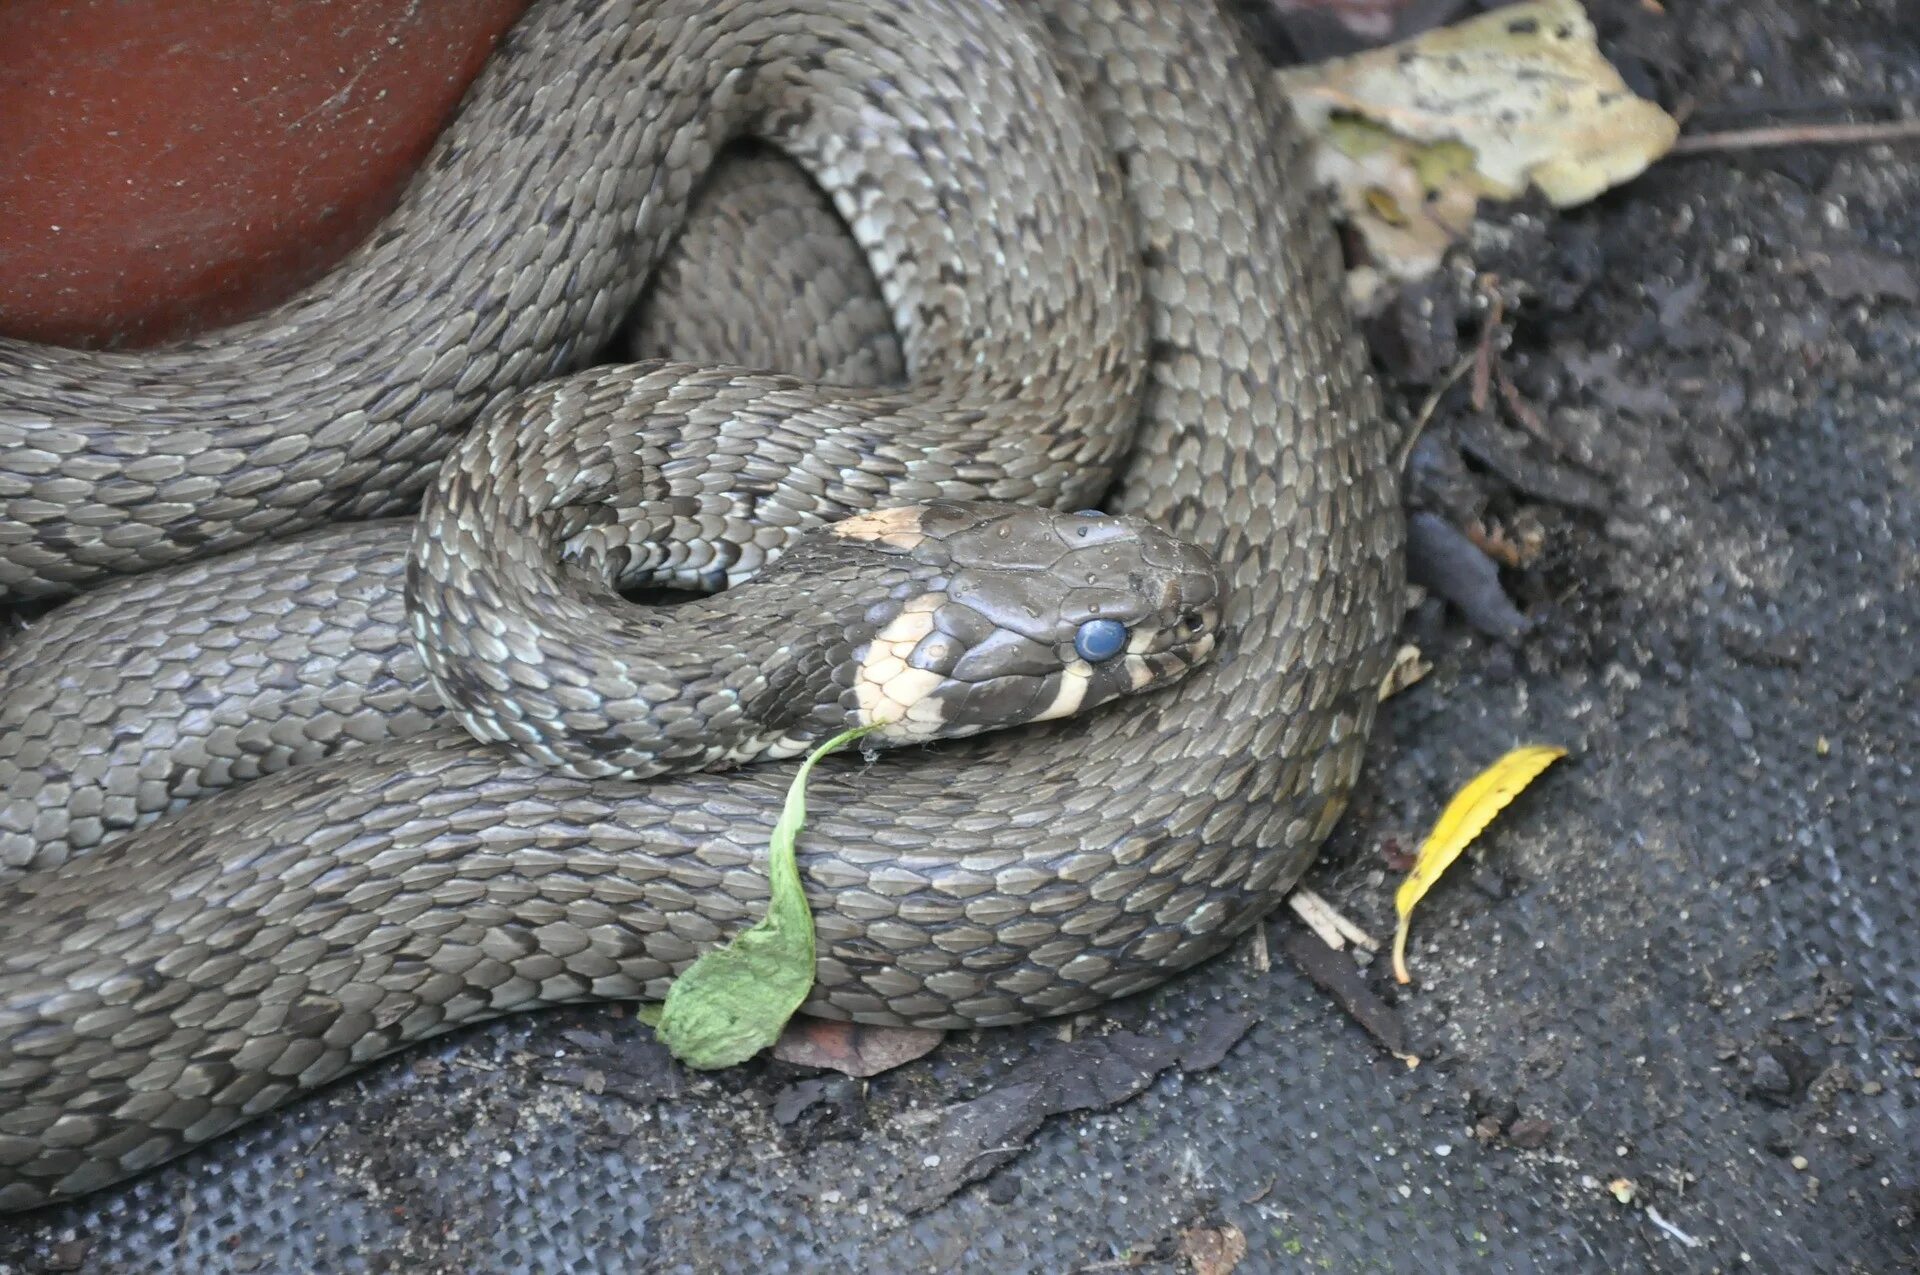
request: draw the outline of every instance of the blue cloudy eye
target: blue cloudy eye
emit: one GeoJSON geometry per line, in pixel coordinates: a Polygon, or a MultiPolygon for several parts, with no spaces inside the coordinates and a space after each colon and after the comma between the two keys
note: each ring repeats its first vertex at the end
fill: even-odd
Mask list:
{"type": "Polygon", "coordinates": [[[1112,619],[1094,619],[1079,625],[1074,642],[1075,650],[1083,660],[1094,663],[1109,659],[1123,650],[1129,640],[1126,626],[1112,619]]]}
{"type": "Polygon", "coordinates": [[[1092,517],[1105,517],[1108,515],[1104,511],[1097,509],[1082,509],[1075,511],[1075,516],[1092,517]]]}

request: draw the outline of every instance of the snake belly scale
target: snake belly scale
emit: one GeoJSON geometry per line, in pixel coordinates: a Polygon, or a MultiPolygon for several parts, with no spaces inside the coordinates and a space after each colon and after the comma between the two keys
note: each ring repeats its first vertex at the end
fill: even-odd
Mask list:
{"type": "MultiPolygon", "coordinates": [[[[293,629],[349,626],[340,648],[387,710],[332,712],[324,737],[284,741],[280,757],[212,761],[192,779],[128,802],[117,831],[90,806],[77,840],[10,817],[0,830],[29,842],[0,919],[0,1208],[66,1199],[150,1167],[375,1058],[463,1023],[544,1004],[661,994],[674,974],[764,906],[766,847],[791,764],[650,780],[558,774],[468,736],[442,713],[399,604],[413,523],[356,521],[410,510],[476,416],[460,458],[487,467],[532,419],[558,440],[608,428],[609,400],[656,393],[685,430],[640,467],[660,516],[728,548],[697,560],[646,559],[646,532],[609,518],[567,524],[572,547],[620,572],[711,584],[753,571],[811,525],[904,501],[990,498],[1075,507],[1098,498],[1212,552],[1229,599],[1213,660],[1178,683],[1088,715],[888,756],[883,777],[830,766],[815,775],[801,865],[820,931],[816,1015],[925,1026],[991,1025],[1074,1011],[1149,986],[1223,948],[1289,890],[1340,813],[1357,774],[1399,601],[1401,528],[1388,430],[1346,313],[1332,232],[1317,220],[1298,134],[1272,96],[1256,57],[1213,6],[1141,0],[1037,0],[1033,5],[658,2],[537,6],[488,70],[393,220],[339,272],[274,314],[166,351],[115,356],[0,344],[0,580],[14,597],[54,596],[183,559],[192,587],[231,598],[256,569],[299,573],[304,584],[258,609],[293,629]],[[770,132],[825,188],[874,265],[915,388],[822,398],[790,378],[667,364],[566,374],[602,346],[638,293],[621,264],[653,261],[720,137],[631,128],[734,107],[760,91],[745,128],[770,132]],[[710,71],[752,39],[793,44],[791,97],[710,71]],[[1064,97],[1015,97],[978,58],[1001,47],[1064,97]],[[955,95],[996,126],[955,142],[944,132],[955,95]],[[896,145],[899,168],[854,178],[850,151],[896,145]],[[892,29],[871,58],[804,41],[892,29]],[[1018,162],[1039,152],[1082,175],[1064,192],[1018,162]],[[483,184],[468,169],[490,150],[527,180],[483,184]],[[178,798],[248,775],[271,772],[177,810],[178,798]],[[337,593],[349,618],[310,622],[312,606],[337,593]],[[717,443],[717,470],[673,447],[717,443]],[[554,230],[565,201],[593,215],[554,230]]],[[[75,783],[46,744],[67,727],[50,697],[19,696],[12,773],[45,792],[75,783]]],[[[166,592],[136,577],[69,605],[147,625],[166,592]]],[[[184,663],[197,674],[232,650],[184,634],[184,663]]]]}

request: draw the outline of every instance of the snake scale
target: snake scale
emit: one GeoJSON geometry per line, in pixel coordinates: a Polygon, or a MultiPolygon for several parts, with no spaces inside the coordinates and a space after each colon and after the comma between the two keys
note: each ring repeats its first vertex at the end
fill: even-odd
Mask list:
{"type": "MultiPolygon", "coordinates": [[[[1399,597],[1401,528],[1387,427],[1346,314],[1332,232],[1316,218],[1299,137],[1230,20],[1205,3],[780,0],[541,0],[505,40],[389,220],[332,275],[261,318],[157,351],[100,354],[0,342],[0,585],[12,601],[84,591],[1,653],[0,1209],[74,1197],[143,1170],[410,1042],[501,1013],[565,1002],[660,995],[674,974],[764,906],[764,849],[793,767],[781,763],[631,782],[633,751],[590,681],[574,688],[599,742],[572,775],[536,763],[543,735],[511,736],[518,758],[451,723],[417,644],[500,633],[488,588],[461,594],[500,519],[540,519],[583,596],[639,582],[714,588],[760,574],[812,527],[913,502],[991,500],[1073,509],[1098,500],[1211,551],[1228,591],[1213,659],[1183,679],[1096,713],[889,755],[872,774],[830,765],[815,777],[801,863],[820,933],[815,1015],[931,1027],[1002,1024],[1083,1009],[1153,984],[1223,948],[1289,890],[1344,807],[1369,732],[1399,597]],[[698,223],[732,260],[671,255],[714,157],[735,138],[761,138],[805,168],[858,243],[893,329],[904,384],[854,387],[684,360],[754,361],[797,318],[831,347],[835,297],[767,303],[789,238],[755,259],[754,234],[698,223]],[[682,361],[590,367],[658,267],[661,311],[691,306],[682,361]]],[[[886,379],[888,357],[853,342],[848,379],[886,379]]]]}

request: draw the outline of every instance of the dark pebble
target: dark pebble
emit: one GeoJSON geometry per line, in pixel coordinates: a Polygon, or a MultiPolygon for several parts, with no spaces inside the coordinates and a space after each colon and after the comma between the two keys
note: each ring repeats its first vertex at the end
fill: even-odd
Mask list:
{"type": "Polygon", "coordinates": [[[1503,900],[1511,896],[1512,890],[1511,882],[1507,876],[1495,869],[1482,865],[1475,865],[1469,875],[1469,882],[1476,891],[1494,900],[1503,900]]]}
{"type": "Polygon", "coordinates": [[[1795,1097],[1795,1086],[1785,1066],[1771,1051],[1763,1051],[1753,1060],[1753,1071],[1748,1083],[1748,1095],[1762,1101],[1781,1106],[1789,1105],[1795,1097]]]}
{"type": "Polygon", "coordinates": [[[1513,1122],[1508,1129],[1508,1138],[1512,1145],[1520,1149],[1535,1150],[1545,1147],[1550,1139],[1553,1129],[1551,1122],[1535,1117],[1527,1117],[1513,1122]]]}
{"type": "Polygon", "coordinates": [[[1406,551],[1408,578],[1452,601],[1471,625],[1491,637],[1512,637],[1530,627],[1526,617],[1517,610],[1500,585],[1498,566],[1465,534],[1435,515],[1421,510],[1408,519],[1406,551]]]}

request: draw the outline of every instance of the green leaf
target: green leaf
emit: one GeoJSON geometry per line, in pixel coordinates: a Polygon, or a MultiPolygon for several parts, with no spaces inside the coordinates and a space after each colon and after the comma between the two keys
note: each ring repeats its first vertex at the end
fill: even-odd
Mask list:
{"type": "Polygon", "coordinates": [[[805,820],[805,784],[816,761],[882,726],[883,722],[845,731],[822,744],[807,756],[792,781],[769,847],[770,900],[767,915],[723,947],[702,954],[670,987],[656,1023],[656,1033],[678,1060],[695,1069],[715,1069],[737,1065],[775,1042],[787,1022],[810,993],[815,973],[815,932],[797,866],[795,843],[805,820]]]}

